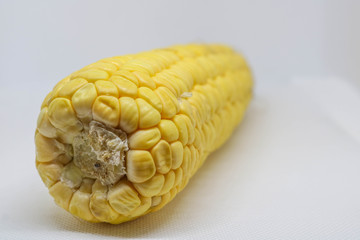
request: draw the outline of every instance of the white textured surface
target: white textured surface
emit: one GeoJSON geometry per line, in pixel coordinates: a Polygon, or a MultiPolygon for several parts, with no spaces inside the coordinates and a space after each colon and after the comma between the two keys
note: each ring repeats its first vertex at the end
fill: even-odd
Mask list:
{"type": "Polygon", "coordinates": [[[255,98],[242,124],[234,133],[231,139],[218,151],[211,155],[203,166],[179,195],[163,209],[134,221],[115,226],[104,224],[92,224],[80,221],[56,206],[35,171],[33,134],[41,96],[37,96],[36,92],[8,86],[1,89],[0,99],[2,103],[1,128],[1,136],[0,213],[0,239],[119,239],[123,238],[142,239],[323,239],[360,239],[360,173],[360,135],[359,131],[360,107],[360,92],[345,83],[336,79],[318,79],[298,79],[288,84],[272,86],[258,86],[255,98]],[[10,102],[8,97],[17,95],[17,100],[10,102]]]}

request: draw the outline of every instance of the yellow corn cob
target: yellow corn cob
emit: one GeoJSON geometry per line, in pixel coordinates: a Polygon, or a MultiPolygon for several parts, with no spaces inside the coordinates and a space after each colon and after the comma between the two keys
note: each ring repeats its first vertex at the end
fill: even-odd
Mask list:
{"type": "Polygon", "coordinates": [[[191,177],[203,163],[207,156],[225,142],[241,119],[251,97],[252,81],[249,70],[243,58],[228,47],[219,45],[184,45],[127,56],[107,58],[90,65],[72,74],[59,82],[47,96],[42,104],[35,135],[36,149],[36,165],[40,176],[54,198],[56,203],[74,215],[91,222],[107,222],[115,224],[134,219],[142,215],[160,209],[185,187],[191,177]]]}

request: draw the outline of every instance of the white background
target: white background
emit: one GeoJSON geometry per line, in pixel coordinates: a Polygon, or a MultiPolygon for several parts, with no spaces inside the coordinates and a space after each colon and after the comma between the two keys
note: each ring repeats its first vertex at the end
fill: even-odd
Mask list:
{"type": "Polygon", "coordinates": [[[360,107],[360,3],[356,1],[105,1],[2,1],[0,5],[0,97],[1,104],[0,133],[1,158],[0,191],[0,239],[64,239],[72,236],[77,239],[161,238],[268,239],[360,239],[360,107]],[[255,97],[244,121],[224,147],[209,157],[207,162],[191,181],[187,188],[162,210],[135,221],[118,226],[80,222],[55,206],[35,170],[33,136],[40,105],[47,92],[66,75],[88,64],[105,57],[137,52],[189,42],[214,42],[225,43],[244,53],[252,67],[256,82],[255,97]]]}

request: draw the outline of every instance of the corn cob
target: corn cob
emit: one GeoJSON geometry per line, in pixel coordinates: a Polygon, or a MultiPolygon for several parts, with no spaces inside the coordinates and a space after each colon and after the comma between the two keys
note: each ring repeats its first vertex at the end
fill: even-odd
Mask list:
{"type": "Polygon", "coordinates": [[[57,204],[74,215],[90,222],[106,222],[115,224],[134,219],[147,213],[157,211],[174,198],[187,184],[192,175],[198,170],[208,155],[224,143],[241,120],[251,97],[252,78],[243,57],[224,45],[185,45],[131,55],[103,59],[80,70],[60,81],[46,97],[41,107],[35,135],[36,151],[36,166],[40,176],[57,204]]]}

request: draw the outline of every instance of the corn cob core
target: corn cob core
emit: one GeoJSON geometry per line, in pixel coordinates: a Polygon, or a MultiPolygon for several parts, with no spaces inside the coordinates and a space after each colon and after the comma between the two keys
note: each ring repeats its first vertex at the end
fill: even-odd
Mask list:
{"type": "Polygon", "coordinates": [[[219,45],[185,45],[130,55],[103,59],[80,70],[61,80],[47,96],[42,104],[35,135],[36,151],[36,165],[40,176],[54,198],[56,203],[74,215],[91,222],[121,223],[160,209],[187,185],[190,178],[202,164],[208,155],[225,142],[241,119],[251,97],[252,81],[250,72],[242,56],[225,46],[219,45]]]}

